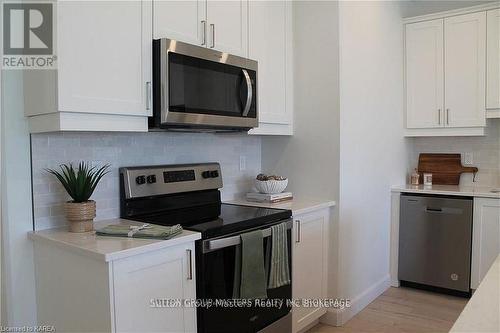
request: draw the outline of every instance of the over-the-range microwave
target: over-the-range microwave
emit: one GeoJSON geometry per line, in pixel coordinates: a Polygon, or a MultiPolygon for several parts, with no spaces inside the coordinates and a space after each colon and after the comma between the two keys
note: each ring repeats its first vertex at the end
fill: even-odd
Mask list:
{"type": "Polygon", "coordinates": [[[245,131],[258,126],[257,87],[257,71],[258,65],[256,61],[206,48],[168,39],[158,39],[153,41],[153,115],[149,120],[150,129],[171,129],[194,131],[245,131]]]}

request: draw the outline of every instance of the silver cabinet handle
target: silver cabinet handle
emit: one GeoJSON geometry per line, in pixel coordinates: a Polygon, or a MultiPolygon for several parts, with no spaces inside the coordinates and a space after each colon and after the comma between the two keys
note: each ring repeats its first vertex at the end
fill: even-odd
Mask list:
{"type": "Polygon", "coordinates": [[[151,92],[152,94],[151,87],[151,82],[149,81],[147,82],[146,83],[146,110],[151,110],[151,92]]]}
{"type": "Polygon", "coordinates": [[[193,279],[192,262],[192,253],[191,249],[187,249],[186,251],[188,256],[188,273],[187,280],[191,280],[193,279]]]}
{"type": "Polygon", "coordinates": [[[300,243],[301,241],[301,222],[300,220],[296,220],[297,226],[297,232],[296,243],[300,243]]]}
{"type": "Polygon", "coordinates": [[[245,118],[248,114],[250,109],[253,96],[253,89],[251,79],[246,69],[242,69],[242,71],[244,75],[247,87],[247,97],[245,106],[242,114],[245,118]]]}
{"type": "Polygon", "coordinates": [[[438,109],[438,125],[441,125],[441,109],[438,109]]]}
{"type": "Polygon", "coordinates": [[[211,44],[210,48],[214,48],[215,46],[215,24],[210,24],[211,32],[211,44]]]}
{"type": "Polygon", "coordinates": [[[204,20],[201,21],[202,27],[202,40],[201,45],[206,45],[206,21],[204,20]]]}
{"type": "Polygon", "coordinates": [[[449,125],[449,108],[447,108],[446,111],[446,124],[449,125]]]}

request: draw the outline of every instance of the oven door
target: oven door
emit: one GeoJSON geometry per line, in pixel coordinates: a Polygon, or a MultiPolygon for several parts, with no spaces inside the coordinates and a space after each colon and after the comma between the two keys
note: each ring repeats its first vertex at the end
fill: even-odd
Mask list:
{"type": "MultiPolygon", "coordinates": [[[[235,271],[235,257],[236,247],[240,246],[239,234],[232,234],[221,238],[198,241],[196,250],[197,298],[203,300],[233,300],[234,275],[235,271]]],[[[291,299],[291,284],[277,288],[267,290],[269,300],[279,299],[283,301],[282,308],[272,307],[267,308],[254,306],[248,307],[198,307],[197,311],[198,333],[251,332],[257,332],[286,316],[292,308],[286,301],[291,299]]],[[[278,221],[277,223],[288,222],[287,236],[290,273],[292,256],[291,249],[291,234],[292,220],[278,221]]],[[[269,224],[262,228],[264,235],[264,254],[267,243],[271,241],[269,224]]]]}
{"type": "Polygon", "coordinates": [[[249,129],[258,126],[257,105],[257,63],[254,61],[205,48],[165,39],[161,39],[161,58],[160,73],[162,85],[161,102],[161,126],[166,127],[205,127],[244,129],[249,129]]]}

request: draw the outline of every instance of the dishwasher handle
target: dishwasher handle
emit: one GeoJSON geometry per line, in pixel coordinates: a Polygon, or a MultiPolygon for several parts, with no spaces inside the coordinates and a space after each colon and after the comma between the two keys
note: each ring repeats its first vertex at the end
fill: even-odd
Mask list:
{"type": "Polygon", "coordinates": [[[443,209],[441,208],[437,208],[427,207],[425,208],[426,212],[431,213],[442,213],[443,211],[443,209]]]}
{"type": "Polygon", "coordinates": [[[464,213],[464,210],[460,208],[446,207],[440,207],[436,208],[436,207],[425,206],[424,212],[431,214],[439,214],[456,215],[460,215],[464,213]]]}

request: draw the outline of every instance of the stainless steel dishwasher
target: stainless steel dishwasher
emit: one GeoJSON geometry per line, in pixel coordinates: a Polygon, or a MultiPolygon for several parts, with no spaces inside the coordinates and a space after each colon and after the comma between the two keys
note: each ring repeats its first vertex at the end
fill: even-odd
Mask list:
{"type": "Polygon", "coordinates": [[[403,286],[417,287],[466,296],[470,296],[470,279],[473,203],[472,198],[441,196],[434,196],[402,194],[400,205],[399,252],[398,278],[403,286]]]}

